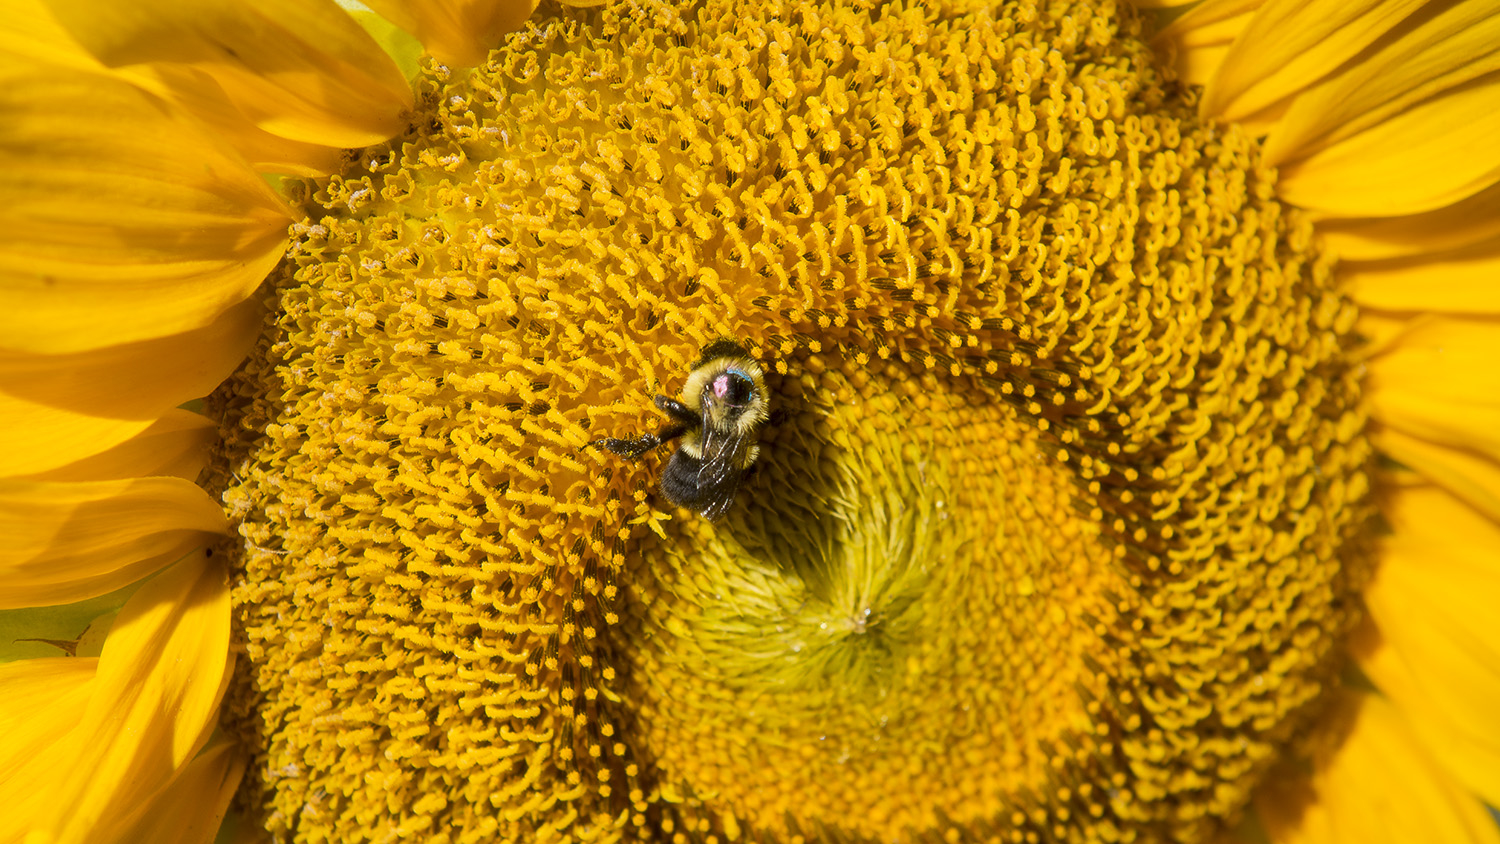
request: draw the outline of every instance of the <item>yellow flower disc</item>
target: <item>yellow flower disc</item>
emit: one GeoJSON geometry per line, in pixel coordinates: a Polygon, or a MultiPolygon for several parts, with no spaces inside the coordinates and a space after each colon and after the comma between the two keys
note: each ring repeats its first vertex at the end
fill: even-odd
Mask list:
{"type": "Polygon", "coordinates": [[[1274,177],[1242,131],[1198,123],[1190,96],[1159,78],[1130,14],[1096,2],[882,6],[709,2],[693,8],[623,4],[539,19],[471,75],[427,74],[412,130],[296,196],[306,216],[269,295],[274,321],[249,365],[218,397],[230,446],[222,477],[246,545],[234,595],[248,665],[230,719],[260,754],[250,799],[276,834],[300,841],[807,840],[1198,841],[1238,817],[1259,779],[1301,735],[1338,681],[1340,640],[1353,624],[1372,509],[1353,317],[1305,220],[1273,200],[1274,177]],[[660,428],[652,394],[676,394],[704,344],[735,337],[766,365],[775,420],[760,433],[761,461],[720,523],[668,506],[654,487],[672,445],[635,463],[587,444],[660,428]]]}

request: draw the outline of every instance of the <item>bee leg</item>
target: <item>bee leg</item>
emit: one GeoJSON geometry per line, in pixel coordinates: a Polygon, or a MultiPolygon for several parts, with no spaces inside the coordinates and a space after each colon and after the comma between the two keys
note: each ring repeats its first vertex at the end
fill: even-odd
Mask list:
{"type": "Polygon", "coordinates": [[[666,442],[681,436],[685,433],[686,427],[679,425],[672,425],[655,434],[646,434],[633,439],[604,438],[593,441],[588,445],[601,447],[617,455],[635,460],[666,442]]]}
{"type": "Polygon", "coordinates": [[[702,422],[700,413],[693,411],[681,402],[664,395],[655,395],[654,401],[658,408],[669,415],[674,420],[681,425],[687,427],[696,426],[702,422]]]}
{"type": "Polygon", "coordinates": [[[660,446],[662,442],[656,435],[647,434],[635,439],[603,438],[592,441],[588,445],[603,448],[612,453],[634,460],[660,446]]]}

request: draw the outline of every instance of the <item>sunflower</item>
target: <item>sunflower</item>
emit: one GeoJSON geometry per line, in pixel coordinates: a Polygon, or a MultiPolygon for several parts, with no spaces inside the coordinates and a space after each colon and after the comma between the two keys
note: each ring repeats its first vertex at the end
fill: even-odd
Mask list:
{"type": "Polygon", "coordinates": [[[57,3],[19,0],[0,27],[4,249],[0,249],[1,619],[0,841],[211,841],[232,804],[240,835],[280,841],[1216,841],[1500,841],[1484,804],[1500,804],[1500,641],[1491,618],[1500,546],[1495,276],[1500,244],[1500,3],[1218,0],[1167,10],[1079,0],[875,4],[622,0],[591,8],[465,2],[57,3]],[[655,488],[675,441],[633,461],[596,446],[661,428],[652,397],[677,395],[706,347],[727,337],[760,362],[774,414],[722,520],[673,507],[655,488]]]}

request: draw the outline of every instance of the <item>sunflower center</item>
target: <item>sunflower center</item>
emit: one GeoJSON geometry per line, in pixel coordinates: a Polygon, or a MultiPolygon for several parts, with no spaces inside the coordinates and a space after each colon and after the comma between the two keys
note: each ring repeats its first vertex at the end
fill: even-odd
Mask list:
{"type": "MultiPolygon", "coordinates": [[[[1118,660],[1099,630],[1070,616],[1108,612],[1105,594],[1129,588],[1117,573],[1098,568],[1110,555],[1096,531],[1071,508],[1075,480],[1065,464],[1032,459],[1047,448],[1033,427],[971,385],[889,364],[855,369],[814,355],[799,376],[774,383],[787,420],[764,438],[761,465],[725,522],[685,521],[646,542],[625,615],[629,688],[642,743],[673,793],[698,809],[677,819],[691,829],[710,805],[731,828],[742,823],[786,835],[822,822],[881,839],[893,831],[937,828],[943,818],[972,828],[1028,789],[1046,788],[1061,742],[1075,742],[1082,759],[1100,752],[1099,738],[1077,734],[1099,714],[1089,701],[1109,693],[1103,679],[1118,660]]],[[[1096,806],[1104,796],[1085,789],[1096,806]]]]}
{"type": "Polygon", "coordinates": [[[362,152],[344,175],[294,191],[307,216],[269,296],[273,324],[248,366],[223,390],[225,499],[246,538],[235,606],[248,658],[230,721],[261,753],[253,799],[273,832],[300,839],[359,840],[441,832],[458,841],[612,837],[905,840],[931,834],[1031,840],[1200,840],[1236,817],[1259,778],[1313,714],[1338,671],[1336,644],[1349,625],[1369,502],[1358,373],[1347,357],[1353,316],[1305,222],[1278,204],[1252,139],[1198,123],[1187,95],[1158,78],[1132,20],[1086,2],[923,7],[714,2],[687,7],[622,5],[539,20],[471,75],[435,69],[422,80],[422,111],[405,137],[362,152]],[[775,418],[759,434],[760,456],[721,522],[671,508],[655,487],[674,443],[635,463],[588,444],[662,428],[652,395],[677,395],[704,346],[727,336],[764,363],[775,418]]]}

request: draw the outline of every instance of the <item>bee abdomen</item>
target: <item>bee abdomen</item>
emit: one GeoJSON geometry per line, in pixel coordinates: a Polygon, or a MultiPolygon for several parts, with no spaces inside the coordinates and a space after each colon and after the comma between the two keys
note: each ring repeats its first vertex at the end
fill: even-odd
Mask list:
{"type": "Polygon", "coordinates": [[[663,493],[673,504],[691,509],[712,521],[722,516],[733,502],[742,471],[729,471],[716,478],[705,478],[703,471],[703,461],[679,449],[668,462],[661,475],[660,486],[663,493]]]}

